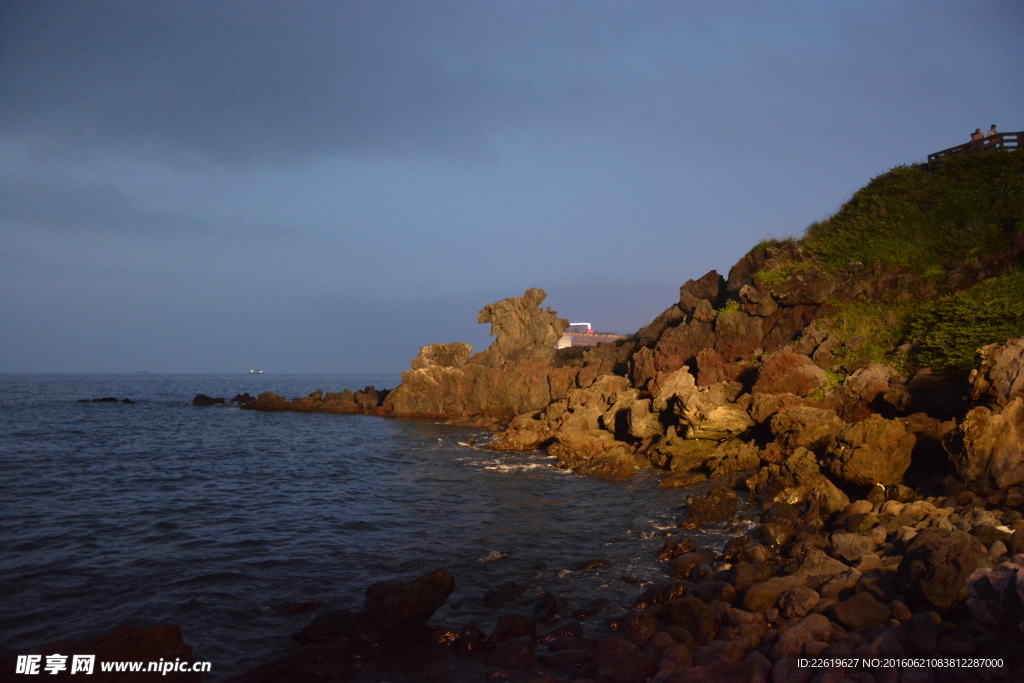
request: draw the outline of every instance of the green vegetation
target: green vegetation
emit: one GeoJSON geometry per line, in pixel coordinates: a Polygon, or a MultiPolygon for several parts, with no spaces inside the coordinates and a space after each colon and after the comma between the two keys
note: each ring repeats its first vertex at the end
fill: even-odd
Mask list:
{"type": "Polygon", "coordinates": [[[719,310],[719,314],[726,313],[735,313],[740,311],[740,305],[738,300],[731,299],[719,310]]]}
{"type": "Polygon", "coordinates": [[[923,305],[911,318],[907,335],[922,342],[916,350],[915,360],[919,366],[930,366],[937,372],[948,374],[966,374],[975,366],[975,350],[985,345],[1024,335],[1024,271],[1014,271],[999,277],[988,279],[967,290],[944,297],[933,303],[923,305]]]}
{"type": "Polygon", "coordinates": [[[794,244],[797,240],[794,238],[791,237],[787,238],[766,238],[755,245],[751,252],[753,252],[761,249],[774,248],[794,244]]]}
{"type": "Polygon", "coordinates": [[[863,358],[871,362],[888,364],[901,373],[905,370],[905,357],[893,354],[893,350],[905,340],[907,323],[913,314],[915,303],[887,304],[875,301],[870,302],[860,301],[843,303],[830,301],[836,312],[819,323],[819,327],[830,330],[843,345],[833,350],[834,363],[829,371],[831,381],[833,375],[840,377],[839,369],[849,362],[863,358]]]}
{"type": "Polygon", "coordinates": [[[758,277],[764,284],[771,288],[775,288],[785,283],[794,272],[812,266],[807,262],[798,262],[796,263],[789,263],[770,268],[766,268],[758,271],[758,277]]]}
{"type": "Polygon", "coordinates": [[[1004,250],[1017,232],[1024,231],[1024,153],[986,152],[949,159],[938,171],[929,172],[920,166],[901,166],[877,177],[855,194],[833,217],[810,225],[802,242],[807,253],[818,259],[828,268],[842,267],[852,262],[874,265],[920,269],[934,276],[941,274],[947,264],[1004,250]]]}

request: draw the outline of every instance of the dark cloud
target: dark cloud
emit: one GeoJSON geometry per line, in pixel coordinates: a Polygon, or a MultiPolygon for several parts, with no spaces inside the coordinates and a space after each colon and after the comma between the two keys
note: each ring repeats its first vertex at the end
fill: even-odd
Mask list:
{"type": "MultiPolygon", "coordinates": [[[[361,3],[28,3],[5,4],[0,55],[0,81],[3,85],[2,126],[7,135],[44,139],[67,146],[120,145],[140,149],[182,149],[227,161],[272,160],[341,152],[388,151],[398,153],[424,150],[459,156],[479,156],[488,153],[487,128],[499,119],[516,120],[532,107],[537,95],[519,76],[501,74],[465,52],[450,56],[429,47],[432,30],[443,28],[445,11],[425,17],[414,6],[361,3]]],[[[451,20],[469,30],[455,15],[451,20]]]]}
{"type": "Polygon", "coordinates": [[[0,224],[20,225],[32,228],[56,230],[122,231],[126,230],[159,233],[199,230],[207,232],[212,229],[209,220],[192,218],[172,213],[145,209],[118,188],[101,183],[80,183],[56,177],[38,178],[4,174],[0,179],[0,224]]]}

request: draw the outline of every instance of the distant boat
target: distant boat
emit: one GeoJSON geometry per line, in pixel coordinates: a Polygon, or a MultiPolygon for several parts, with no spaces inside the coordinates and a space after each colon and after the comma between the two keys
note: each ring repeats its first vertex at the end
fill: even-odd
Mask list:
{"type": "Polygon", "coordinates": [[[263,374],[264,371],[262,370],[250,369],[249,372],[251,374],[263,374]]]}

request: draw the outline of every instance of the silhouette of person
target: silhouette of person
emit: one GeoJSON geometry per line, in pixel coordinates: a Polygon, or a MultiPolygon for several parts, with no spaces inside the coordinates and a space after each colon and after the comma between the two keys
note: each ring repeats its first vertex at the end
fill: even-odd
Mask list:
{"type": "Polygon", "coordinates": [[[997,133],[995,124],[992,124],[991,128],[989,130],[986,134],[986,137],[992,137],[996,135],[997,133]]]}
{"type": "Polygon", "coordinates": [[[972,135],[971,133],[971,140],[974,141],[983,140],[984,136],[978,127],[972,135]]]}

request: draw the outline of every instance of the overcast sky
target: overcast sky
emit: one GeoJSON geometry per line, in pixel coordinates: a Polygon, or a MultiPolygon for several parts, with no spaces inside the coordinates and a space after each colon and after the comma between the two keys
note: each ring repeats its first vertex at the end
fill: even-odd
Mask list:
{"type": "Polygon", "coordinates": [[[633,332],[678,299],[678,285],[713,268],[723,272],[764,237],[800,235],[809,223],[827,216],[874,175],[967,140],[973,129],[1024,130],[1024,3],[1018,2],[439,2],[9,2],[0,3],[0,371],[150,372],[392,372],[404,369],[420,345],[466,340],[481,351],[490,341],[475,312],[490,302],[541,286],[560,315],[610,331],[633,332]]]}

